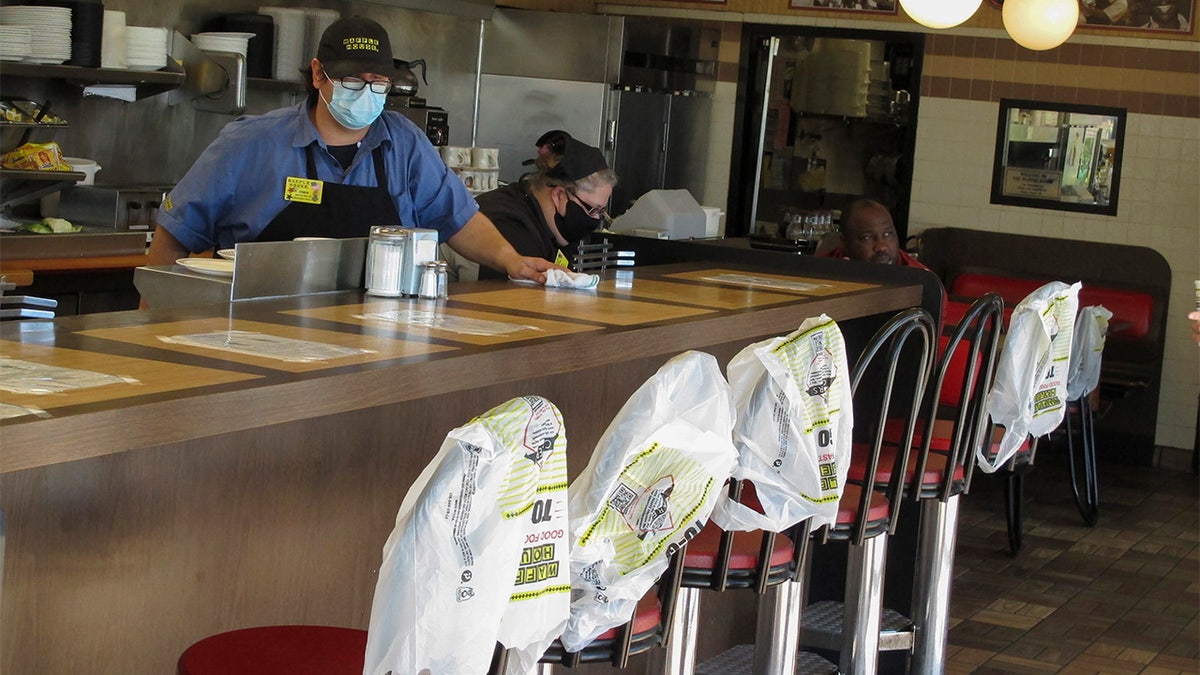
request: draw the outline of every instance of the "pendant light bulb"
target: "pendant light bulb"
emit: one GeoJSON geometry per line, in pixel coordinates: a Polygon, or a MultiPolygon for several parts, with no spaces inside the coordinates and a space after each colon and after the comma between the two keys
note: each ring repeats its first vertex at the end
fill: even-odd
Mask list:
{"type": "Polygon", "coordinates": [[[939,29],[954,27],[968,20],[976,11],[981,4],[981,0],[900,0],[900,5],[909,16],[917,23],[930,28],[939,29]]]}
{"type": "Polygon", "coordinates": [[[1077,26],[1079,15],[1078,0],[1004,0],[1002,11],[1003,24],[1014,41],[1028,49],[1038,51],[1053,49],[1067,40],[1072,34],[1077,26]]]}

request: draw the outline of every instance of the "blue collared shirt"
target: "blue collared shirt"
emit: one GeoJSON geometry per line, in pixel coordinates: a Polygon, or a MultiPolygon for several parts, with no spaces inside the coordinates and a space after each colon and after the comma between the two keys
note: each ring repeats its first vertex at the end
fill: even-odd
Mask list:
{"type": "Polygon", "coordinates": [[[158,214],[158,222],[191,252],[232,247],[237,242],[254,241],[276,215],[289,203],[282,198],[287,177],[306,177],[305,147],[313,143],[317,175],[320,180],[357,186],[377,186],[372,151],[382,145],[389,189],[403,226],[436,229],[443,243],[459,231],[479,208],[459,178],[449,169],[418,127],[402,115],[387,110],[368,130],[348,171],[329,154],[302,102],[296,106],[275,110],[263,115],[242,117],[226,125],[169,194],[158,214]]]}

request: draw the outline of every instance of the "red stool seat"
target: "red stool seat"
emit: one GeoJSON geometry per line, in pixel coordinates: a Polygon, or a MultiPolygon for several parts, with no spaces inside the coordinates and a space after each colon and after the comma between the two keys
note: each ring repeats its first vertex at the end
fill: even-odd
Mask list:
{"type": "MultiPolygon", "coordinates": [[[[684,561],[685,571],[689,569],[712,569],[716,564],[722,530],[710,521],[688,544],[684,561]]],[[[733,532],[733,544],[729,562],[729,570],[751,570],[757,567],[762,540],[762,533],[757,531],[751,532],[739,532],[733,532]]],[[[777,534],[771,553],[770,567],[788,565],[791,561],[793,553],[793,544],[791,539],[782,534],[777,534]]]]}
{"type": "MultiPolygon", "coordinates": [[[[859,485],[847,484],[839,502],[839,506],[836,523],[839,527],[852,525],[857,521],[858,510],[863,488],[859,485]]],[[[872,489],[867,514],[867,522],[873,525],[882,521],[885,526],[891,512],[891,504],[885,495],[872,489]]],[[[831,535],[836,534],[836,529],[831,535]]]]}
{"type": "Polygon", "coordinates": [[[178,675],[362,675],[367,638],[367,631],[337,627],[297,625],[250,627],[213,635],[191,645],[180,657],[177,667],[178,675]]]}
{"type": "MultiPolygon", "coordinates": [[[[658,627],[662,611],[662,607],[657,594],[653,590],[643,595],[637,604],[632,623],[632,634],[636,640],[637,636],[650,632],[655,631],[658,627]]],[[[596,637],[594,642],[614,639],[622,626],[617,626],[596,637]]]]}

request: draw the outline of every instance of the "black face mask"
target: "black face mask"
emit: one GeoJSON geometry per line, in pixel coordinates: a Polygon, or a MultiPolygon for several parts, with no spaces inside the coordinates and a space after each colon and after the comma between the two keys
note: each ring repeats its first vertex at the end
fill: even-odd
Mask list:
{"type": "Polygon", "coordinates": [[[601,218],[590,218],[586,211],[571,199],[567,199],[566,214],[555,213],[555,224],[561,236],[566,240],[568,245],[575,245],[600,226],[601,218]]]}

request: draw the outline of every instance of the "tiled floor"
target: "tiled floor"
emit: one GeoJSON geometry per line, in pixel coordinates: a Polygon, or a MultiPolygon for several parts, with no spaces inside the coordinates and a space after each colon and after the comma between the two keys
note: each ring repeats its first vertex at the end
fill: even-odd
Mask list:
{"type": "Polygon", "coordinates": [[[1015,558],[1009,554],[1003,507],[1003,478],[976,473],[974,486],[961,505],[947,673],[1200,673],[1200,481],[1186,470],[1100,463],[1100,517],[1096,527],[1085,527],[1071,496],[1066,466],[1058,448],[1042,448],[1035,470],[1026,477],[1024,546],[1015,558]]]}

